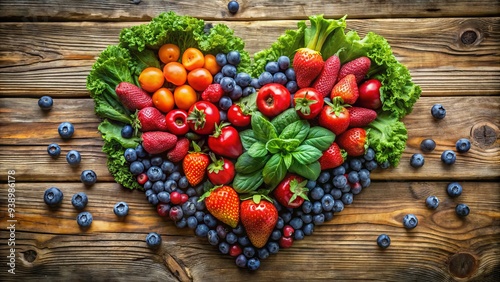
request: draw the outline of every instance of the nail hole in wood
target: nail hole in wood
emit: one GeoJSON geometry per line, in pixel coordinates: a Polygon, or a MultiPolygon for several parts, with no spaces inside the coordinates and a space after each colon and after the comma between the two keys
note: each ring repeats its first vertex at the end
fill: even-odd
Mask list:
{"type": "Polygon", "coordinates": [[[463,278],[472,276],[478,267],[478,262],[476,258],[472,254],[463,252],[464,253],[457,253],[453,255],[450,259],[449,264],[449,270],[452,275],[456,277],[463,278]]]}
{"type": "Polygon", "coordinates": [[[475,142],[479,147],[484,148],[488,147],[494,144],[498,138],[497,134],[497,130],[494,128],[495,126],[488,123],[482,123],[474,126],[471,131],[472,135],[473,138],[475,142]]]}
{"type": "Polygon", "coordinates": [[[37,258],[37,252],[33,250],[28,250],[24,252],[23,251],[24,259],[27,261],[31,263],[37,258]]]}
{"type": "Polygon", "coordinates": [[[470,45],[477,41],[478,36],[477,32],[472,30],[467,30],[462,33],[461,38],[462,43],[466,45],[470,45]]]}

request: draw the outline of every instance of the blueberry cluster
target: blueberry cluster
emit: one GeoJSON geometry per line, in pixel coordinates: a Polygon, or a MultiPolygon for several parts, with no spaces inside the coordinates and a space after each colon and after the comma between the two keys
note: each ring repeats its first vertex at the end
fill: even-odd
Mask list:
{"type": "Polygon", "coordinates": [[[267,84],[274,83],[282,84],[288,89],[291,94],[294,94],[298,89],[295,72],[291,66],[290,59],[286,56],[280,56],[277,61],[271,61],[266,64],[264,73],[263,71],[258,78],[253,80],[251,85],[257,89],[267,84]]]}

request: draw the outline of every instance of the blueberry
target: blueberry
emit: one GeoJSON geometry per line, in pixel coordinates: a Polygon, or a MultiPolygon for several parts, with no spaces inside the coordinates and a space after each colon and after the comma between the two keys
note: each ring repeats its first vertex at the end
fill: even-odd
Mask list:
{"type": "MultiPolygon", "coordinates": [[[[228,64],[224,66],[223,66],[221,70],[222,74],[226,77],[234,79],[232,80],[234,81],[235,76],[236,78],[237,71],[236,67],[234,65],[228,64]]],[[[226,90],[223,86],[223,90],[225,90],[226,92],[230,92],[226,90]]],[[[221,84],[222,86],[222,81],[225,79],[221,79],[221,84]]]]}
{"type": "Polygon", "coordinates": [[[380,234],[377,239],[377,244],[380,248],[385,249],[390,246],[391,241],[389,236],[385,234],[380,234]]]}
{"type": "Polygon", "coordinates": [[[144,164],[142,162],[138,161],[134,161],[130,164],[129,169],[132,174],[137,176],[138,175],[142,173],[143,173],[144,169],[144,164]]]}
{"type": "Polygon", "coordinates": [[[374,159],[375,157],[375,152],[372,148],[368,148],[365,153],[363,157],[366,161],[370,161],[374,159]]]}
{"type": "Polygon", "coordinates": [[[333,197],[336,200],[340,199],[342,196],[342,191],[340,189],[336,188],[334,189],[332,189],[330,193],[333,197]]]}
{"type": "Polygon", "coordinates": [[[346,171],[344,167],[343,166],[339,166],[337,167],[332,170],[332,174],[335,176],[342,175],[344,175],[346,171]]]}
{"type": "Polygon", "coordinates": [[[325,222],[325,218],[324,214],[318,214],[313,216],[313,223],[316,225],[320,225],[324,223],[325,222]]]}
{"type": "Polygon", "coordinates": [[[333,211],[339,213],[337,212],[341,212],[344,208],[344,203],[341,201],[334,201],[333,206],[333,211]]]}
{"type": "Polygon", "coordinates": [[[143,146],[139,144],[136,148],[135,147],[136,153],[138,158],[143,158],[147,156],[147,152],[144,150],[143,146]]]}
{"type": "Polygon", "coordinates": [[[204,216],[204,220],[203,220],[206,225],[211,228],[215,228],[217,226],[217,222],[216,218],[212,215],[208,213],[204,216]]]}
{"type": "Polygon", "coordinates": [[[251,76],[248,73],[242,72],[239,73],[238,72],[235,78],[235,81],[237,85],[241,86],[241,88],[245,88],[245,87],[249,86],[252,80],[251,76]]]}
{"type": "Polygon", "coordinates": [[[324,190],[320,187],[316,187],[310,191],[310,195],[313,200],[319,200],[323,197],[324,193],[324,190]]]}
{"type": "Polygon", "coordinates": [[[180,219],[176,221],[175,220],[175,224],[177,228],[181,228],[181,229],[186,227],[187,225],[187,221],[185,217],[184,217],[180,219]]]}
{"type": "Polygon", "coordinates": [[[448,165],[451,165],[455,163],[456,159],[456,155],[454,151],[448,150],[446,150],[441,154],[441,158],[442,162],[448,165]]]}
{"type": "Polygon", "coordinates": [[[255,89],[259,89],[262,85],[259,84],[259,79],[257,78],[252,78],[251,83],[250,81],[250,86],[254,88],[255,89]]]}
{"type": "Polygon", "coordinates": [[[63,198],[63,193],[59,188],[55,187],[49,187],[44,193],[44,202],[50,207],[55,207],[59,206],[62,202],[63,198]]]}
{"type": "Polygon", "coordinates": [[[76,218],[77,222],[80,227],[89,227],[91,224],[93,220],[93,217],[91,213],[89,212],[84,211],[84,212],[79,213],[76,218]]]}
{"type": "Polygon", "coordinates": [[[236,235],[240,235],[244,233],[244,229],[242,224],[238,224],[235,228],[232,229],[233,233],[238,234],[236,235]]]}
{"type": "MultiPolygon", "coordinates": [[[[151,205],[156,206],[159,202],[158,197],[157,199],[157,194],[154,193],[152,194],[147,197],[148,201],[151,205]]],[[[150,191],[152,190],[147,190],[150,191]]]]}
{"type": "MultiPolygon", "coordinates": [[[[199,223],[195,230],[195,235],[201,237],[206,237],[208,233],[209,229],[209,227],[203,223],[200,224],[199,223]]],[[[227,241],[227,238],[226,239],[227,241]]]]}
{"type": "Polygon", "coordinates": [[[224,76],[221,72],[219,72],[215,74],[213,78],[213,82],[217,84],[220,84],[221,81],[224,76]]]}
{"type": "Polygon", "coordinates": [[[148,159],[144,159],[141,161],[144,166],[144,171],[147,171],[151,166],[150,160],[148,159]]]}
{"type": "MultiPolygon", "coordinates": [[[[241,56],[239,52],[234,50],[229,52],[228,53],[226,57],[227,57],[227,62],[232,65],[235,66],[239,64],[241,60],[241,56]]],[[[236,74],[235,72],[235,74],[234,77],[236,74]]]]}
{"type": "Polygon", "coordinates": [[[126,202],[120,201],[114,205],[113,210],[114,214],[119,217],[123,217],[127,215],[129,211],[129,207],[127,203],[126,202]]]}
{"type": "Polygon", "coordinates": [[[302,214],[300,217],[302,220],[304,224],[306,224],[312,222],[312,215],[308,214],[302,214]]]}
{"type": "Polygon", "coordinates": [[[220,66],[222,67],[226,65],[227,63],[227,58],[226,54],[222,53],[218,53],[216,56],[216,63],[220,66]]]}
{"type": "Polygon", "coordinates": [[[268,250],[266,250],[268,249],[264,247],[262,248],[261,248],[257,250],[257,254],[258,258],[263,259],[264,259],[268,258],[270,254],[268,250]]]}
{"type": "MultiPolygon", "coordinates": [[[[165,188],[165,183],[162,181],[160,180],[158,181],[153,182],[152,189],[153,192],[157,194],[160,194],[158,193],[166,191],[165,188]]],[[[167,190],[167,192],[171,192],[171,188],[170,190],[167,190]]]]}
{"type": "Polygon", "coordinates": [[[52,157],[58,157],[61,153],[61,149],[59,145],[55,143],[51,143],[53,144],[48,145],[47,150],[48,154],[52,157]]]}
{"type": "MultiPolygon", "coordinates": [[[[184,189],[188,188],[189,184],[189,183],[186,176],[182,176],[177,182],[178,187],[182,189],[184,189]]],[[[193,196],[196,194],[191,195],[193,196]]],[[[194,191],[194,188],[193,189],[194,191]]]]}
{"type": "Polygon", "coordinates": [[[265,71],[270,73],[273,74],[277,73],[280,69],[278,63],[279,62],[272,61],[270,62],[268,62],[265,67],[265,71]]]}
{"type": "Polygon", "coordinates": [[[292,219],[289,224],[296,230],[301,229],[303,225],[303,222],[301,218],[296,217],[292,219]]]}
{"type": "Polygon", "coordinates": [[[348,181],[344,174],[340,175],[337,175],[333,178],[333,182],[331,183],[335,186],[334,187],[341,189],[347,185],[347,181],[348,181]]]}
{"type": "Polygon", "coordinates": [[[96,183],[97,179],[97,177],[96,173],[92,170],[83,170],[80,177],[81,182],[86,186],[90,186],[96,183]]]}
{"type": "Polygon", "coordinates": [[[88,199],[87,195],[83,192],[78,192],[72,196],[71,202],[74,207],[78,210],[80,210],[84,208],[87,204],[88,203],[88,199]]]}
{"type": "Polygon", "coordinates": [[[357,171],[353,170],[349,172],[347,178],[348,182],[352,184],[359,182],[359,175],[357,171]]]}
{"type": "Polygon", "coordinates": [[[308,236],[313,234],[314,228],[314,224],[312,223],[307,223],[309,224],[305,224],[302,230],[303,230],[304,235],[307,235],[308,236]]]}
{"type": "Polygon", "coordinates": [[[227,112],[223,110],[219,110],[219,115],[220,121],[226,121],[228,120],[227,116],[227,112]]]}
{"type": "Polygon", "coordinates": [[[227,243],[232,245],[232,244],[236,243],[238,239],[237,235],[232,232],[228,232],[226,236],[226,238],[225,238],[227,243]]]}
{"type": "Polygon", "coordinates": [[[154,232],[150,232],[146,237],[146,243],[149,248],[155,248],[160,246],[162,241],[162,240],[161,236],[158,233],[154,232]]]}
{"type": "Polygon", "coordinates": [[[163,162],[163,158],[160,156],[156,156],[150,159],[152,160],[150,161],[152,166],[156,166],[160,167],[163,162]]]}
{"type": "Polygon", "coordinates": [[[430,152],[434,150],[436,146],[436,144],[434,140],[432,139],[425,139],[421,141],[420,145],[420,149],[424,152],[430,152]]]}
{"type": "Polygon", "coordinates": [[[279,216],[277,222],[275,226],[276,229],[282,229],[284,227],[285,223],[282,217],[279,216]]]}
{"type": "Polygon", "coordinates": [[[282,218],[284,223],[286,224],[287,223],[291,220],[292,216],[292,213],[288,212],[284,212],[281,214],[281,218],[282,218]]]}
{"type": "Polygon", "coordinates": [[[342,195],[341,201],[345,204],[343,205],[348,205],[352,204],[353,200],[353,194],[351,193],[346,193],[342,195]]]}
{"type": "Polygon", "coordinates": [[[321,199],[321,201],[322,207],[324,211],[330,211],[333,209],[334,199],[332,195],[330,194],[325,194],[321,199]]]}
{"type": "Polygon", "coordinates": [[[46,111],[51,109],[53,105],[53,99],[49,96],[42,96],[38,101],[38,105],[42,110],[46,111]]]}
{"type": "Polygon", "coordinates": [[[197,227],[198,223],[198,222],[195,216],[189,216],[187,219],[187,227],[190,229],[195,229],[197,227]]]}
{"type": "Polygon", "coordinates": [[[424,157],[422,154],[418,153],[414,154],[413,154],[410,159],[410,165],[414,168],[419,168],[423,166],[425,161],[424,157]]]}
{"type": "Polygon", "coordinates": [[[266,247],[269,252],[269,253],[274,254],[278,253],[279,249],[279,246],[277,242],[269,241],[266,245],[266,247]]]}
{"type": "Polygon", "coordinates": [[[436,196],[432,195],[428,197],[427,197],[425,202],[427,207],[431,209],[437,209],[437,208],[439,204],[439,200],[436,196]]]}
{"type": "Polygon", "coordinates": [[[74,125],[69,122],[62,122],[58,127],[58,132],[61,138],[66,139],[67,139],[71,138],[74,133],[74,125]]]}
{"type": "Polygon", "coordinates": [[[455,198],[461,195],[463,189],[461,185],[460,184],[456,182],[452,182],[447,185],[447,193],[450,197],[455,198]]]}
{"type": "Polygon", "coordinates": [[[151,166],[147,171],[147,175],[149,180],[153,182],[155,182],[162,179],[163,172],[160,167],[156,166],[151,166]]]}
{"type": "Polygon", "coordinates": [[[122,128],[121,132],[121,136],[124,138],[131,138],[133,135],[133,131],[134,131],[132,127],[133,126],[127,125],[126,125],[122,128]]]}
{"type": "Polygon", "coordinates": [[[219,101],[219,108],[225,111],[226,111],[231,107],[233,103],[230,97],[226,96],[223,96],[219,101]]]}
{"type": "Polygon", "coordinates": [[[362,164],[361,160],[357,158],[354,158],[349,161],[349,166],[350,166],[352,170],[357,171],[358,171],[362,168],[362,164]]]}
{"type": "Polygon", "coordinates": [[[251,86],[246,86],[248,87],[243,88],[242,92],[242,96],[245,97],[250,95],[256,92],[255,88],[251,86]]]}
{"type": "Polygon", "coordinates": [[[320,201],[317,201],[312,204],[312,213],[317,214],[323,213],[322,212],[323,210],[322,205],[320,201]]]}
{"type": "Polygon", "coordinates": [[[367,169],[361,169],[358,173],[359,181],[365,181],[369,179],[370,177],[370,171],[367,169]]]}
{"type": "Polygon", "coordinates": [[[456,143],[456,148],[459,153],[464,153],[470,150],[471,146],[471,142],[466,138],[460,138],[456,143]]]}
{"type": "Polygon", "coordinates": [[[254,247],[252,246],[245,246],[243,249],[243,253],[247,258],[251,258],[255,256],[255,252],[256,252],[254,247]]]}
{"type": "Polygon", "coordinates": [[[210,244],[214,246],[218,245],[219,243],[219,238],[216,231],[214,230],[209,230],[207,234],[207,238],[209,243],[210,244]]]}
{"type": "Polygon", "coordinates": [[[135,149],[129,148],[127,149],[126,149],[124,153],[124,157],[127,162],[131,163],[137,160],[137,154],[135,149]]]}
{"type": "Polygon", "coordinates": [[[259,75],[258,82],[261,86],[263,86],[267,84],[269,84],[273,82],[273,75],[269,72],[266,71],[259,75]]]}
{"type": "Polygon", "coordinates": [[[376,161],[375,160],[371,160],[364,163],[365,168],[369,170],[370,171],[371,171],[377,168],[378,166],[376,161]]]}
{"type": "Polygon", "coordinates": [[[383,161],[385,162],[379,164],[382,169],[386,169],[390,167],[390,164],[388,160],[383,161]]]}
{"type": "Polygon", "coordinates": [[[415,228],[418,224],[418,220],[416,216],[413,214],[408,214],[404,216],[403,221],[403,226],[407,229],[411,229],[415,228]]]}
{"type": "Polygon", "coordinates": [[[156,193],[152,190],[146,190],[145,193],[145,197],[147,198],[151,195],[156,193]]]}
{"type": "Polygon", "coordinates": [[[66,157],[66,161],[72,166],[77,166],[80,164],[81,160],[81,156],[79,152],[75,150],[71,150],[67,153],[66,157]]]}
{"type": "Polygon", "coordinates": [[[436,119],[443,119],[446,115],[446,111],[444,107],[440,104],[436,104],[432,106],[431,111],[432,116],[436,119]]]}
{"type": "Polygon", "coordinates": [[[237,256],[235,260],[236,265],[241,268],[246,268],[247,264],[247,259],[244,254],[241,254],[237,256]]]}
{"type": "MultiPolygon", "coordinates": [[[[219,251],[223,254],[227,254],[229,253],[230,245],[226,242],[220,242],[219,245],[219,251]]],[[[189,221],[189,218],[188,219],[189,221]]]]}
{"type": "Polygon", "coordinates": [[[175,165],[172,162],[168,161],[164,161],[161,165],[160,167],[164,173],[172,173],[174,170],[175,165]]]}
{"type": "MultiPolygon", "coordinates": [[[[327,171],[322,171],[319,176],[317,180],[317,182],[321,183],[322,184],[326,183],[330,180],[330,176],[331,176],[329,172],[327,171]]],[[[308,183],[310,182],[312,181],[308,181],[308,183]]],[[[313,187],[314,189],[314,186],[313,187]]]]}
{"type": "Polygon", "coordinates": [[[465,217],[470,214],[470,209],[467,204],[460,203],[455,207],[455,211],[458,216],[461,217],[465,217]]]}
{"type": "Polygon", "coordinates": [[[293,94],[294,93],[298,90],[298,86],[296,82],[294,81],[288,81],[285,86],[289,92],[293,94]]]}
{"type": "Polygon", "coordinates": [[[243,94],[241,86],[237,85],[235,85],[233,90],[230,93],[229,91],[229,96],[231,99],[231,100],[235,101],[239,99],[243,96],[243,94]]]}
{"type": "Polygon", "coordinates": [[[290,60],[288,56],[280,56],[277,61],[278,65],[280,70],[284,71],[288,69],[289,69],[290,64],[290,60]]]}

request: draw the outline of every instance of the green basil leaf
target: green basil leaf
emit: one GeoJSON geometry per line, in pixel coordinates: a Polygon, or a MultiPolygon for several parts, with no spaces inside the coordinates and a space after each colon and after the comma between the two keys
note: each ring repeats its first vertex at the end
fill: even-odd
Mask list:
{"type": "Polygon", "coordinates": [[[292,154],[293,158],[299,162],[301,164],[306,165],[316,161],[322,156],[322,152],[318,149],[310,145],[300,145],[292,154]]]}
{"type": "Polygon", "coordinates": [[[252,114],[251,121],[251,125],[254,132],[254,135],[256,139],[265,143],[270,139],[278,137],[276,131],[275,127],[271,124],[271,122],[264,117],[260,112],[256,112],[252,114]]]}
{"type": "Polygon", "coordinates": [[[239,156],[235,164],[235,169],[237,173],[241,173],[246,174],[262,169],[269,159],[270,157],[271,156],[267,155],[263,157],[255,157],[257,158],[252,157],[247,153],[249,152],[244,152],[243,154],[239,156]]]}
{"type": "Polygon", "coordinates": [[[324,151],[329,148],[335,139],[335,134],[329,130],[325,128],[319,126],[315,126],[315,127],[310,128],[307,138],[303,141],[302,145],[310,145],[320,150],[320,151],[324,151]]]}
{"type": "Polygon", "coordinates": [[[237,193],[248,193],[257,190],[263,183],[263,179],[262,170],[258,170],[254,172],[248,174],[236,173],[236,174],[233,180],[233,187],[237,193]]]}
{"type": "Polygon", "coordinates": [[[283,139],[276,138],[269,140],[266,144],[266,149],[272,154],[276,154],[280,152],[291,152],[295,150],[300,144],[300,141],[296,139],[283,139]]]}
{"type": "Polygon", "coordinates": [[[290,172],[295,173],[305,178],[312,180],[316,180],[319,176],[321,172],[321,167],[318,161],[316,161],[310,164],[306,165],[301,164],[297,161],[295,159],[289,169],[290,172]]]}
{"type": "Polygon", "coordinates": [[[255,137],[254,134],[253,130],[249,129],[242,131],[239,133],[240,139],[245,150],[249,150],[249,149],[254,143],[258,141],[255,137]]]}
{"type": "Polygon", "coordinates": [[[274,154],[265,165],[262,172],[263,176],[264,183],[268,184],[273,189],[285,176],[287,169],[284,161],[280,154],[274,154]]]}
{"type": "Polygon", "coordinates": [[[293,157],[292,154],[288,153],[282,156],[286,167],[287,169],[288,170],[291,165],[293,161],[293,157]]]}
{"type": "Polygon", "coordinates": [[[254,158],[263,157],[268,154],[268,152],[266,148],[266,145],[261,142],[256,142],[249,148],[247,152],[248,154],[249,155],[254,158]]]}
{"type": "Polygon", "coordinates": [[[289,108],[281,113],[279,115],[272,119],[271,123],[273,124],[275,128],[277,133],[280,134],[286,126],[296,121],[300,120],[300,118],[296,112],[297,111],[293,108],[289,108]]]}
{"type": "Polygon", "coordinates": [[[279,138],[284,139],[298,139],[301,143],[305,139],[308,134],[310,127],[309,123],[305,120],[299,120],[297,121],[292,123],[286,126],[283,130],[279,136],[279,138]]]}
{"type": "Polygon", "coordinates": [[[282,150],[284,150],[286,152],[291,152],[295,150],[300,145],[301,141],[297,139],[284,139],[282,145],[282,150]]]}

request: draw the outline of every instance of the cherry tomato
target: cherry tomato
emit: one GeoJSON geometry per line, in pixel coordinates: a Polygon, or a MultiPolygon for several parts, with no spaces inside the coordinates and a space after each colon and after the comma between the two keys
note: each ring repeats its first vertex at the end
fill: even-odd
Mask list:
{"type": "Polygon", "coordinates": [[[380,99],[380,89],[382,85],[380,81],[376,79],[370,79],[362,83],[359,87],[359,96],[356,102],[359,106],[375,110],[381,107],[382,103],[380,99]]]}
{"type": "Polygon", "coordinates": [[[238,158],[242,154],[243,150],[242,144],[240,138],[238,131],[232,126],[226,126],[222,125],[217,127],[213,135],[208,137],[208,145],[211,151],[212,151],[218,155],[234,159],[238,158]]]}
{"type": "Polygon", "coordinates": [[[158,108],[161,112],[167,113],[173,109],[175,105],[173,93],[168,89],[166,88],[161,88],[154,92],[152,96],[153,103],[157,109],[158,108]]]}
{"type": "Polygon", "coordinates": [[[187,72],[185,68],[181,63],[175,62],[170,62],[164,66],[163,71],[164,78],[169,82],[177,86],[179,86],[185,84],[187,77],[187,72]]]}
{"type": "Polygon", "coordinates": [[[183,110],[179,109],[174,109],[167,113],[166,118],[166,126],[169,132],[176,135],[182,135],[186,134],[189,130],[189,127],[187,123],[187,112],[183,110]]]}
{"type": "Polygon", "coordinates": [[[196,68],[200,68],[204,66],[204,57],[203,53],[199,50],[191,47],[185,50],[182,56],[182,63],[186,69],[190,71],[196,69],[196,68]]]}
{"type": "Polygon", "coordinates": [[[165,44],[160,47],[160,48],[158,52],[158,55],[161,61],[166,64],[170,62],[177,62],[180,56],[180,50],[178,46],[174,44],[165,44]]]}
{"type": "Polygon", "coordinates": [[[316,89],[312,88],[302,88],[295,93],[293,101],[293,104],[299,116],[304,119],[312,119],[316,117],[321,111],[323,107],[324,103],[323,96],[316,89]]]}
{"type": "Polygon", "coordinates": [[[207,171],[207,175],[212,184],[217,185],[222,185],[229,184],[234,179],[235,173],[235,168],[233,162],[225,158],[221,158],[219,159],[215,159],[208,167],[207,171]]]}
{"type": "Polygon", "coordinates": [[[244,127],[249,125],[251,121],[251,115],[249,114],[245,114],[240,105],[236,104],[234,104],[228,109],[227,113],[228,121],[235,126],[240,127],[244,127]]]}
{"type": "Polygon", "coordinates": [[[193,104],[198,100],[198,97],[196,92],[191,86],[187,85],[183,85],[176,87],[174,91],[174,98],[175,104],[178,108],[183,110],[188,111],[193,104]]]}
{"type": "Polygon", "coordinates": [[[344,132],[348,128],[350,119],[348,110],[342,105],[338,105],[334,103],[334,104],[325,105],[319,115],[318,121],[321,126],[328,129],[337,135],[337,136],[344,132]]]}
{"type": "Polygon", "coordinates": [[[141,88],[148,92],[154,92],[163,86],[165,79],[161,70],[157,68],[153,67],[146,67],[141,73],[138,78],[141,88]]]}
{"type": "Polygon", "coordinates": [[[305,179],[297,175],[293,174],[288,174],[278,185],[273,191],[273,194],[278,202],[284,206],[290,208],[296,208],[301,206],[307,197],[308,188],[305,187],[305,179]]]}
{"type": "Polygon", "coordinates": [[[198,134],[204,134],[206,135],[211,134],[214,132],[216,124],[220,123],[220,114],[218,109],[215,105],[210,102],[206,101],[198,101],[191,106],[188,112],[188,117],[187,122],[189,126],[192,131],[198,134]]]}
{"type": "Polygon", "coordinates": [[[211,54],[206,54],[204,60],[204,66],[202,66],[206,69],[213,75],[217,74],[221,69],[221,66],[216,62],[216,58],[215,56],[211,54]]]}
{"type": "Polygon", "coordinates": [[[257,95],[256,101],[257,107],[261,113],[268,117],[273,117],[277,115],[285,110],[289,108],[291,101],[291,97],[290,93],[286,87],[280,84],[275,83],[271,83],[261,87],[257,95]]]}
{"type": "Polygon", "coordinates": [[[199,91],[204,91],[211,83],[212,85],[213,77],[212,75],[207,69],[203,68],[198,68],[193,70],[188,73],[187,78],[188,84],[196,90],[199,91]]]}

